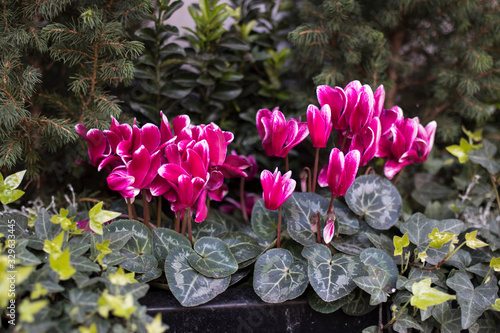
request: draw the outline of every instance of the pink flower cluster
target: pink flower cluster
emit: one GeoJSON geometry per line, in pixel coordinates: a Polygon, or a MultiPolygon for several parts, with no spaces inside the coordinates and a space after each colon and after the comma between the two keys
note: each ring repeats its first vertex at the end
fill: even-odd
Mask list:
{"type": "Polygon", "coordinates": [[[172,211],[182,214],[188,208],[196,212],[194,221],[201,222],[207,217],[207,197],[220,202],[227,192],[227,187],[224,183],[224,178],[235,177],[246,177],[245,169],[249,167],[249,163],[235,154],[227,155],[227,147],[233,139],[233,134],[222,130],[215,124],[193,126],[186,115],[174,117],[171,128],[166,116],[161,113],[162,121],[160,127],[149,123],[139,128],[134,120],[133,126],[121,124],[113,117],[110,130],[87,129],[83,124],[76,125],[76,130],[88,142],[88,151],[91,163],[100,170],[106,168],[109,172],[107,179],[109,188],[120,193],[125,198],[135,198],[142,190],[149,202],[152,196],[162,196],[170,202],[172,211]]]}
{"type": "MultiPolygon", "coordinates": [[[[328,105],[331,111],[331,119],[333,128],[337,130],[339,147],[345,154],[357,150],[360,154],[359,166],[365,166],[374,156],[387,158],[384,168],[384,175],[390,179],[406,165],[424,162],[432,148],[436,127],[436,122],[432,121],[424,128],[419,122],[418,117],[412,118],[404,118],[402,110],[396,106],[390,109],[384,109],[385,91],[381,84],[374,93],[368,85],[363,85],[358,81],[352,81],[343,89],[339,87],[332,88],[324,85],[317,88],[317,94],[318,100],[323,109],[328,105]]],[[[313,123],[310,127],[310,131],[315,131],[327,135],[323,129],[323,125],[313,123]]],[[[310,105],[310,109],[318,108],[310,105]]]]}

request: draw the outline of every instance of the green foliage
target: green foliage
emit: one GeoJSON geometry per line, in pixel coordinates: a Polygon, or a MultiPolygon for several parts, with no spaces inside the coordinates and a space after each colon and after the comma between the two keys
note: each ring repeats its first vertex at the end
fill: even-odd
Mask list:
{"type": "Polygon", "coordinates": [[[111,115],[116,117],[121,113],[120,102],[109,90],[120,84],[128,84],[132,81],[134,68],[132,61],[142,53],[144,47],[140,42],[128,40],[124,33],[124,28],[137,21],[150,10],[151,4],[145,0],[100,2],[96,1],[66,1],[52,0],[41,2],[12,0],[4,2],[0,35],[0,47],[3,51],[0,56],[0,74],[3,78],[0,83],[0,169],[14,170],[22,166],[27,172],[27,178],[32,179],[42,174],[58,173],[73,177],[77,176],[75,160],[84,157],[80,149],[65,150],[66,145],[76,141],[78,135],[74,130],[75,123],[83,123],[89,127],[107,127],[111,115]],[[54,160],[59,160],[56,172],[54,172],[54,160]]]}
{"type": "Polygon", "coordinates": [[[194,23],[194,29],[183,28],[180,32],[176,27],[164,23],[182,5],[182,1],[157,1],[156,9],[147,19],[152,23],[139,30],[135,37],[145,45],[145,52],[137,62],[136,81],[139,85],[133,88],[129,106],[149,121],[159,122],[158,111],[162,110],[169,118],[181,114],[188,114],[194,123],[217,122],[222,129],[240,128],[234,135],[238,151],[242,153],[254,152],[248,147],[259,139],[255,127],[255,114],[261,105],[271,109],[283,103],[288,103],[291,95],[284,82],[291,74],[285,64],[290,59],[285,36],[289,28],[288,17],[292,2],[234,0],[226,3],[215,0],[204,0],[189,7],[190,18],[194,23]]]}
{"type": "Polygon", "coordinates": [[[456,139],[460,132],[461,124],[473,122],[484,123],[493,113],[500,97],[499,55],[496,51],[500,43],[498,24],[500,13],[491,0],[445,1],[422,2],[410,0],[406,1],[376,1],[360,0],[316,1],[311,0],[301,2],[301,14],[300,25],[289,34],[289,39],[295,46],[297,68],[313,79],[316,85],[344,86],[355,77],[375,88],[382,83],[386,89],[386,108],[390,108],[404,99],[407,113],[423,116],[423,123],[433,120],[438,121],[440,134],[447,140],[456,139]]]}

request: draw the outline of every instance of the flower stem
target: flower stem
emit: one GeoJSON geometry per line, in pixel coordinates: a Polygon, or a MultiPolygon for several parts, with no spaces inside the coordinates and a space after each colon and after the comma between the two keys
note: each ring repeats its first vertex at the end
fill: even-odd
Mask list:
{"type": "Polygon", "coordinates": [[[498,208],[500,211],[500,197],[496,184],[495,176],[490,174],[490,179],[492,183],[496,197],[497,201],[498,208]]]}
{"type": "Polygon", "coordinates": [[[184,213],[182,224],[181,234],[184,236],[185,236],[187,224],[187,215],[188,214],[184,213]]]}
{"type": "Polygon", "coordinates": [[[133,218],[132,207],[132,205],[130,201],[130,198],[125,198],[125,200],[127,204],[128,212],[128,216],[130,220],[133,218]]]}
{"type": "Polygon", "coordinates": [[[287,154],[285,157],[285,172],[288,172],[289,170],[289,159],[287,154]]]}
{"type": "Polygon", "coordinates": [[[138,216],[135,208],[135,205],[132,204],[131,207],[132,205],[132,214],[134,219],[137,220],[138,220],[138,216]]]}
{"type": "Polygon", "coordinates": [[[246,224],[248,224],[248,215],[246,210],[245,195],[244,189],[245,185],[245,178],[242,177],[240,181],[240,202],[243,218],[246,224]]]}
{"type": "Polygon", "coordinates": [[[319,157],[319,149],[321,149],[317,147],[315,153],[315,157],[313,173],[312,186],[312,192],[315,193],[316,186],[317,180],[318,169],[319,157]]]}
{"type": "Polygon", "coordinates": [[[493,267],[490,267],[489,271],[487,273],[481,283],[481,285],[484,284],[487,279],[487,278],[489,275],[493,267]]]}
{"type": "Polygon", "coordinates": [[[280,205],[279,210],[279,217],[278,221],[277,236],[277,248],[280,248],[281,229],[282,217],[282,208],[280,205]]]}
{"type": "Polygon", "coordinates": [[[157,227],[161,227],[162,215],[162,196],[158,196],[160,197],[157,197],[157,227]]]}
{"type": "Polygon", "coordinates": [[[180,231],[180,216],[176,211],[175,215],[174,224],[174,229],[178,234],[180,231]]]}
{"type": "Polygon", "coordinates": [[[144,188],[142,191],[143,202],[144,220],[144,224],[149,228],[151,228],[149,224],[150,216],[149,207],[149,203],[147,200],[146,191],[144,188]]]}
{"type": "Polygon", "coordinates": [[[386,329],[392,325],[402,313],[406,307],[407,307],[410,302],[410,300],[404,304],[404,305],[392,319],[385,325],[384,325],[383,329],[386,329]]]}
{"type": "Polygon", "coordinates": [[[396,186],[399,181],[400,178],[402,173],[403,173],[404,168],[402,168],[397,175],[395,181],[394,179],[393,185],[396,186]]]}
{"type": "Polygon", "coordinates": [[[185,215],[187,215],[188,227],[188,239],[191,244],[192,242],[192,220],[190,208],[186,208],[185,215]]]}

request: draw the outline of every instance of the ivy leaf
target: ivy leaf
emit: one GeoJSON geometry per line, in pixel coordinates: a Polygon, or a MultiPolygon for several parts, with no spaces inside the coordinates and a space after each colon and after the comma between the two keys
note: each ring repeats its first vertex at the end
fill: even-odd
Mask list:
{"type": "Polygon", "coordinates": [[[69,247],[61,253],[57,255],[54,253],[49,256],[49,260],[50,266],[59,276],[61,280],[66,280],[70,278],[77,271],[70,265],[70,252],[69,247]]]}
{"type": "Polygon", "coordinates": [[[456,296],[449,295],[434,288],[430,287],[432,279],[428,278],[413,284],[412,289],[413,296],[411,297],[410,304],[417,307],[422,310],[426,310],[428,306],[436,305],[444,302],[448,300],[456,299],[456,296]]]}
{"type": "Polygon", "coordinates": [[[26,170],[10,175],[4,180],[0,173],[0,202],[3,204],[8,204],[13,202],[20,198],[25,192],[16,189],[21,183],[25,173],[26,173],[26,170]]]}
{"type": "Polygon", "coordinates": [[[461,324],[463,329],[467,329],[472,326],[477,319],[482,315],[484,311],[492,306],[496,301],[498,289],[496,278],[493,277],[490,281],[475,288],[474,287],[467,274],[459,271],[446,281],[446,284],[451,288],[456,291],[456,295],[457,301],[460,306],[461,314],[461,324]]]}
{"type": "Polygon", "coordinates": [[[499,272],[500,270],[500,257],[497,258],[493,257],[490,261],[490,267],[492,268],[497,272],[499,272]]]}
{"type": "Polygon", "coordinates": [[[89,212],[89,225],[91,230],[97,234],[102,235],[103,233],[102,227],[104,223],[108,222],[108,221],[112,220],[121,215],[121,213],[104,210],[102,208],[103,202],[101,201],[92,208],[89,212]]]}
{"type": "Polygon", "coordinates": [[[123,286],[129,284],[135,283],[138,281],[134,278],[135,274],[134,272],[129,273],[125,273],[122,267],[120,266],[114,274],[109,274],[109,279],[112,284],[115,285],[123,286]]]}
{"type": "Polygon", "coordinates": [[[153,320],[149,323],[145,325],[146,327],[146,332],[149,333],[162,333],[166,331],[169,327],[165,325],[164,324],[163,326],[161,313],[157,313],[153,320]]]}
{"type": "Polygon", "coordinates": [[[440,332],[445,333],[452,333],[461,331],[461,325],[460,320],[461,322],[460,310],[451,308],[450,302],[444,302],[437,305],[432,308],[432,315],[436,320],[437,322],[441,324],[440,328],[440,332]]]}
{"type": "MultiPolygon", "coordinates": [[[[354,281],[359,288],[370,294],[370,305],[376,305],[387,301],[388,293],[384,289],[389,281],[389,275],[385,272],[379,270],[375,272],[370,272],[370,275],[361,277],[354,278],[354,281]]],[[[369,268],[369,271],[373,271],[373,268],[369,268]]]]}
{"type": "Polygon", "coordinates": [[[476,249],[476,248],[488,246],[488,244],[476,238],[477,234],[478,231],[476,230],[465,235],[466,243],[466,244],[469,248],[476,249]]]}
{"type": "Polygon", "coordinates": [[[468,155],[471,161],[484,167],[489,173],[493,175],[497,174],[500,170],[500,165],[494,160],[494,156],[496,153],[497,149],[495,145],[491,143],[487,140],[483,140],[483,144],[482,148],[475,150],[470,151],[468,155]]]}
{"type": "Polygon", "coordinates": [[[101,316],[107,319],[110,311],[114,315],[129,320],[131,315],[138,309],[134,305],[134,300],[132,294],[127,294],[126,296],[118,295],[110,295],[106,288],[98,301],[98,311],[101,316]]]}
{"type": "Polygon", "coordinates": [[[393,242],[395,250],[394,251],[394,256],[397,256],[402,254],[405,247],[409,246],[410,243],[408,237],[408,233],[406,233],[402,236],[404,237],[394,236],[393,238],[393,242]]]}
{"type": "Polygon", "coordinates": [[[472,149],[478,149],[482,146],[480,145],[471,145],[466,139],[462,138],[461,137],[460,144],[458,145],[453,145],[446,147],[446,149],[449,153],[458,158],[459,162],[463,164],[469,160],[468,152],[472,149]]]}
{"type": "Polygon", "coordinates": [[[440,249],[442,246],[450,241],[454,244],[458,243],[458,234],[446,232],[439,232],[438,226],[437,228],[436,226],[428,236],[432,241],[431,241],[430,245],[431,247],[440,249]]]}
{"type": "Polygon", "coordinates": [[[19,307],[18,312],[20,315],[20,321],[22,322],[31,323],[35,321],[35,315],[49,304],[49,300],[42,300],[31,302],[26,298],[20,303],[19,307]]]}
{"type": "Polygon", "coordinates": [[[497,298],[495,301],[495,302],[492,306],[493,309],[497,311],[500,311],[500,298],[497,298]]]}
{"type": "Polygon", "coordinates": [[[463,126],[462,125],[462,129],[469,139],[474,141],[477,142],[483,140],[483,129],[481,128],[473,132],[468,130],[463,126]]]}
{"type": "Polygon", "coordinates": [[[62,251],[62,247],[64,239],[65,233],[64,231],[63,231],[51,241],[47,239],[44,242],[44,244],[43,251],[47,253],[52,256],[56,256],[57,257],[62,251]]]}
{"type": "Polygon", "coordinates": [[[113,250],[109,249],[110,241],[110,239],[108,239],[100,243],[95,244],[96,250],[100,252],[99,253],[96,258],[95,260],[97,260],[102,267],[103,264],[102,259],[103,259],[105,255],[112,253],[112,251],[113,250]]]}

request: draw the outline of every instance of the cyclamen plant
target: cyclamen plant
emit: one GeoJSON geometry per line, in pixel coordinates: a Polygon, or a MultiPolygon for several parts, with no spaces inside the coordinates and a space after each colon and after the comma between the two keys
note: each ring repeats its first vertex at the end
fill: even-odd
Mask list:
{"type": "Polygon", "coordinates": [[[183,115],[174,118],[171,128],[167,118],[161,113],[162,120],[160,128],[153,124],[146,124],[140,128],[136,125],[121,124],[113,117],[110,129],[102,132],[96,129],[87,130],[84,125],[78,124],[75,129],[88,142],[90,161],[100,171],[105,168],[110,172],[107,178],[109,188],[118,192],[126,199],[131,219],[133,214],[132,201],[141,191],[144,205],[144,222],[149,228],[149,212],[148,203],[155,197],[162,196],[170,202],[170,207],[176,214],[176,231],[180,231],[179,222],[184,216],[183,232],[188,225],[189,238],[191,241],[191,214],[195,212],[195,222],[202,222],[207,217],[207,197],[220,202],[227,192],[227,187],[224,183],[224,177],[246,177],[245,169],[251,165],[246,160],[234,154],[227,155],[227,147],[233,139],[233,133],[223,131],[215,124],[192,126],[188,116],[183,115]]]}

